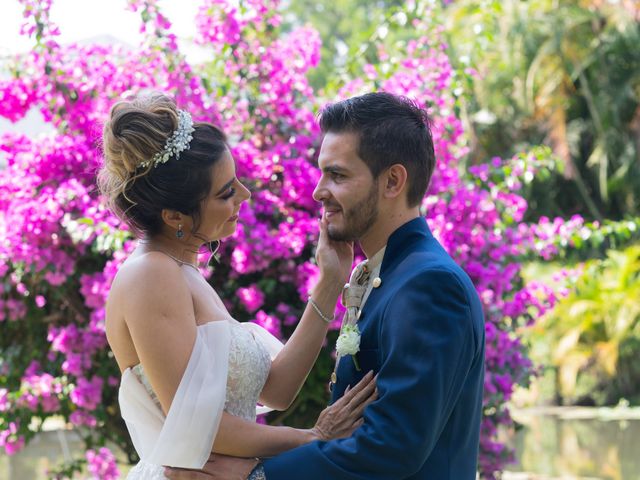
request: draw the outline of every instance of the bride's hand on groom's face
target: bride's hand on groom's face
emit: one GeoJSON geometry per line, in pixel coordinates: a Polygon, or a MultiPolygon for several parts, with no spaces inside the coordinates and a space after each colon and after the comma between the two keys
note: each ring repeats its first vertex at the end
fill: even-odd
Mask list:
{"type": "Polygon", "coordinates": [[[321,275],[328,280],[335,281],[341,286],[347,281],[352,267],[354,255],[352,242],[334,241],[329,238],[327,223],[323,216],[320,221],[320,231],[319,238],[316,250],[316,261],[320,269],[321,275]]]}
{"type": "Polygon", "coordinates": [[[376,378],[371,370],[355,387],[347,389],[342,397],[322,411],[315,425],[311,431],[315,439],[325,441],[338,438],[345,438],[351,436],[353,432],[363,424],[364,420],[362,417],[366,407],[377,399],[376,378]]]}
{"type": "Polygon", "coordinates": [[[204,467],[203,470],[196,470],[166,467],[164,474],[169,480],[246,480],[258,463],[258,459],[251,459],[234,457],[212,453],[204,467]]]}

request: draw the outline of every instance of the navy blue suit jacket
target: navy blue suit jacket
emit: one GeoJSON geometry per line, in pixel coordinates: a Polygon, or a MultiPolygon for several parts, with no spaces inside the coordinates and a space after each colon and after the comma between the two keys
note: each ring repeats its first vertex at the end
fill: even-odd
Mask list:
{"type": "Polygon", "coordinates": [[[423,217],[402,225],[389,239],[380,271],[381,287],[373,289],[364,307],[358,324],[362,335],[358,359],[362,371],[356,371],[351,357],[343,357],[339,363],[333,400],[342,396],[347,386],[356,384],[369,369],[378,372],[379,398],[365,409],[364,424],[350,438],[311,443],[266,460],[264,466],[267,480],[326,480],[385,479],[475,480],[476,475],[484,373],[484,324],[481,304],[473,284],[432,235],[423,217]]]}

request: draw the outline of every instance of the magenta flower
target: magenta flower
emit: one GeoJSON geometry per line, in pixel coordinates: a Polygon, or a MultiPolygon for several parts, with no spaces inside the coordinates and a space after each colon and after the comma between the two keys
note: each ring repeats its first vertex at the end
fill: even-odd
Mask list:
{"type": "Polygon", "coordinates": [[[96,451],[97,450],[88,450],[85,455],[87,460],[89,473],[91,474],[93,479],[100,480],[116,480],[120,478],[120,473],[116,462],[116,458],[108,448],[102,447],[96,451]]]}
{"type": "Polygon", "coordinates": [[[243,287],[238,289],[237,293],[242,303],[249,312],[253,312],[259,309],[264,303],[265,298],[264,293],[260,290],[258,286],[254,284],[248,287],[243,287]]]}
{"type": "Polygon", "coordinates": [[[102,399],[102,388],[104,381],[101,377],[96,376],[89,380],[85,378],[79,378],[77,384],[71,392],[70,397],[73,402],[78,406],[90,410],[95,409],[102,399]]]}

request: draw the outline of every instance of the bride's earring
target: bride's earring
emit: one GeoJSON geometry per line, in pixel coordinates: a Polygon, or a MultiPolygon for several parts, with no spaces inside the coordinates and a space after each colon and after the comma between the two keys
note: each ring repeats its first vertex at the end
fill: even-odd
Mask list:
{"type": "Polygon", "coordinates": [[[175,234],[178,239],[180,239],[184,237],[184,233],[182,229],[182,225],[180,223],[178,226],[178,229],[175,234]]]}
{"type": "Polygon", "coordinates": [[[220,264],[215,256],[218,251],[220,247],[221,243],[219,240],[215,240],[210,242],[209,241],[208,245],[210,252],[210,256],[207,265],[210,265],[211,261],[212,258],[216,264],[220,264]]]}
{"type": "Polygon", "coordinates": [[[221,243],[219,240],[215,240],[209,243],[209,248],[211,255],[215,255],[218,251],[220,247],[221,243]],[[213,246],[215,243],[215,249],[213,246]]]}

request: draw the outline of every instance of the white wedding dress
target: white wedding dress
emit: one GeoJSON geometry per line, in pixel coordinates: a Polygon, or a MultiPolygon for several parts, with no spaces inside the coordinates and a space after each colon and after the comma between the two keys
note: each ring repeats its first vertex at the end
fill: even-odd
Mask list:
{"type": "Polygon", "coordinates": [[[267,412],[266,408],[257,406],[257,400],[268,376],[272,360],[282,348],[280,341],[258,325],[251,323],[241,323],[231,319],[207,323],[198,327],[195,343],[186,369],[167,415],[165,416],[141,365],[126,369],[123,374],[119,394],[120,408],[135,447],[141,461],[128,473],[127,480],[166,480],[162,466],[169,466],[198,469],[203,467],[209,457],[211,449],[220,421],[223,410],[233,415],[254,421],[257,413],[267,412]]]}

